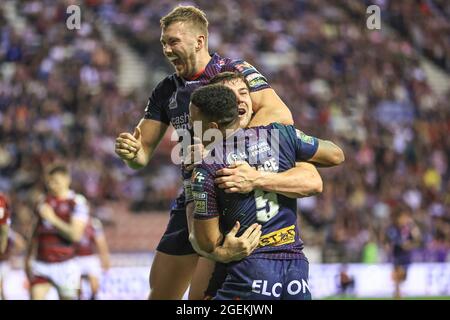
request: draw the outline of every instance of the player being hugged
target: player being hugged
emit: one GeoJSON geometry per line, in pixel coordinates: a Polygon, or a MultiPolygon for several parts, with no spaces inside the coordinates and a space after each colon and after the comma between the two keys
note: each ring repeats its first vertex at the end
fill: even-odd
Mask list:
{"type": "MultiPolygon", "coordinates": [[[[115,151],[126,163],[130,168],[137,169],[143,168],[148,164],[167,129],[171,123],[175,129],[189,129],[189,107],[190,95],[195,89],[208,83],[213,76],[225,71],[238,72],[244,76],[249,85],[248,95],[252,101],[255,114],[251,119],[251,125],[264,125],[275,121],[285,124],[293,124],[292,116],[289,110],[268,83],[266,78],[254,67],[246,61],[239,59],[235,60],[223,57],[215,53],[211,55],[208,49],[208,21],[203,10],[190,6],[178,6],[161,19],[161,43],[164,54],[175,69],[175,73],[162,80],[152,92],[143,117],[132,134],[127,132],[120,133],[116,140],[115,151]]],[[[150,299],[181,299],[193,278],[188,296],[192,299],[201,299],[208,283],[211,270],[202,266],[198,256],[189,241],[189,234],[186,218],[186,205],[184,192],[174,203],[172,207],[168,226],[157,248],[150,274],[150,299]]],[[[249,248],[251,240],[243,236],[226,240],[224,245],[230,245],[230,254],[233,245],[237,245],[234,253],[238,252],[243,243],[249,248]]],[[[293,167],[289,177],[296,177],[305,169],[293,167]]],[[[290,192],[298,191],[290,185],[290,192]]],[[[246,115],[241,115],[243,121],[246,115]]],[[[284,180],[285,183],[292,184],[288,181],[284,180]]]]}
{"type": "Polygon", "coordinates": [[[297,222],[297,201],[280,193],[269,192],[259,189],[246,193],[235,193],[227,192],[215,185],[217,171],[238,160],[247,162],[260,171],[275,172],[282,172],[294,167],[296,162],[309,160],[316,154],[319,143],[317,138],[308,136],[293,127],[275,123],[267,126],[245,129],[240,129],[239,118],[239,110],[235,93],[229,88],[222,85],[210,85],[196,90],[191,97],[190,112],[190,121],[200,123],[203,134],[209,129],[217,130],[213,144],[202,135],[203,143],[210,151],[208,156],[194,169],[191,180],[192,200],[187,206],[188,216],[193,212],[193,220],[190,240],[199,253],[207,256],[214,252],[238,222],[241,227],[237,235],[244,233],[249,226],[255,223],[262,225],[262,232],[258,246],[248,257],[236,262],[232,262],[227,265],[227,277],[214,298],[219,299],[293,299],[300,300],[311,299],[308,282],[309,265],[303,251],[303,243],[300,237],[297,222]],[[225,138],[218,141],[219,136],[225,138]]]}
{"type": "Polygon", "coordinates": [[[89,218],[89,210],[87,201],[84,196],[77,194],[70,189],[71,179],[68,168],[64,165],[57,164],[49,168],[45,176],[48,192],[44,199],[39,202],[36,208],[37,220],[34,231],[29,243],[26,259],[26,270],[30,283],[30,289],[31,299],[36,300],[46,299],[48,293],[52,286],[56,288],[60,299],[77,299],[80,279],[80,270],[75,261],[75,255],[76,243],[80,241],[82,237],[89,218]]]}

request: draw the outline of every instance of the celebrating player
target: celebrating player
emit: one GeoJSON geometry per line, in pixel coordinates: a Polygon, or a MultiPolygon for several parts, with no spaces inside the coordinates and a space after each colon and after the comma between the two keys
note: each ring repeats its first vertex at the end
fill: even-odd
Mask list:
{"type": "MultiPolygon", "coordinates": [[[[127,164],[130,168],[137,169],[146,167],[170,123],[177,129],[187,129],[189,116],[188,106],[191,93],[197,88],[208,83],[213,76],[224,71],[236,71],[244,75],[250,86],[249,95],[253,103],[254,114],[250,125],[263,125],[275,121],[286,124],[293,124],[292,116],[289,110],[270,86],[265,78],[250,64],[242,60],[234,60],[221,57],[217,54],[210,55],[208,49],[208,22],[204,13],[193,6],[178,6],[161,20],[161,42],[164,54],[174,67],[176,72],[162,80],[153,91],[149,99],[144,116],[133,133],[121,133],[116,140],[115,151],[127,164]]],[[[185,201],[183,193],[173,205],[168,226],[157,248],[150,275],[151,299],[181,299],[188,286],[198,262],[198,256],[188,240],[189,235],[186,220],[185,201]]],[[[291,178],[304,170],[303,168],[292,168],[290,174],[291,178]]],[[[291,192],[296,192],[298,186],[288,185],[292,188],[291,192]]],[[[193,296],[201,297],[203,293],[200,289],[200,293],[193,296]]],[[[241,114],[241,119],[245,118],[245,114],[241,114]]]]}
{"type": "Polygon", "coordinates": [[[308,262],[302,251],[303,244],[299,236],[296,213],[296,200],[283,195],[257,189],[247,194],[233,194],[216,187],[214,181],[218,169],[223,168],[235,160],[235,155],[242,160],[254,159],[252,165],[262,171],[277,172],[284,171],[295,166],[295,162],[309,160],[314,156],[318,147],[318,139],[307,136],[293,127],[276,124],[241,130],[238,118],[239,113],[235,95],[231,89],[221,85],[211,85],[196,90],[192,95],[190,109],[190,121],[200,121],[204,133],[209,128],[217,128],[227,139],[214,143],[214,156],[212,152],[194,170],[192,178],[193,209],[194,216],[192,241],[195,247],[208,254],[214,251],[226,233],[238,221],[243,228],[239,232],[245,232],[246,227],[256,222],[262,224],[262,235],[257,249],[247,258],[228,265],[228,275],[221,289],[217,292],[216,299],[311,299],[308,284],[308,262]],[[272,151],[275,145],[279,147],[277,154],[272,151]],[[236,146],[236,139],[244,142],[236,146]]]}
{"type": "MultiPolygon", "coordinates": [[[[218,176],[215,180],[216,185],[227,192],[247,193],[257,189],[269,192],[281,193],[290,198],[307,197],[322,190],[322,181],[316,169],[311,163],[325,167],[334,166],[340,164],[344,158],[342,150],[330,141],[318,139],[318,147],[313,157],[306,162],[300,162],[295,165],[304,169],[291,176],[290,170],[276,174],[258,171],[246,162],[235,162],[226,168],[221,169],[216,172],[218,176]]],[[[249,86],[245,78],[242,74],[234,72],[224,72],[215,76],[210,80],[210,84],[222,84],[231,89],[236,95],[240,114],[245,116],[240,118],[240,127],[246,127],[250,121],[252,113],[252,101],[249,96],[249,86]]],[[[213,275],[209,276],[214,265],[213,261],[200,257],[191,286],[198,294],[203,293],[206,298],[214,296],[216,291],[220,287],[226,276],[226,266],[220,262],[216,264],[213,275]]],[[[200,143],[191,149],[201,153],[203,145],[200,143]]],[[[194,166],[187,166],[191,171],[194,166]]],[[[194,158],[193,152],[189,157],[194,158]]],[[[232,231],[231,235],[236,234],[232,231]]],[[[212,259],[217,260],[218,257],[212,259]]]]}
{"type": "Polygon", "coordinates": [[[87,201],[84,196],[77,194],[70,189],[71,178],[68,168],[63,165],[53,165],[46,175],[46,185],[48,189],[48,194],[38,205],[36,210],[38,218],[33,235],[30,241],[26,259],[26,269],[30,282],[32,300],[40,300],[45,299],[52,285],[57,289],[60,299],[77,299],[80,277],[80,271],[75,262],[75,255],[76,243],[81,240],[89,217],[89,211],[87,201]]]}
{"type": "MultiPolygon", "coordinates": [[[[90,218],[86,227],[82,238],[76,246],[76,261],[80,269],[81,279],[86,278],[88,279],[90,285],[91,293],[90,300],[95,300],[97,296],[100,286],[100,281],[102,270],[107,271],[110,267],[110,259],[108,246],[101,221],[96,218],[90,218]],[[95,253],[97,249],[98,255],[95,253]]],[[[80,289],[80,298],[81,300],[82,294],[80,289]]],[[[82,287],[80,281],[80,288],[82,287]]]]}

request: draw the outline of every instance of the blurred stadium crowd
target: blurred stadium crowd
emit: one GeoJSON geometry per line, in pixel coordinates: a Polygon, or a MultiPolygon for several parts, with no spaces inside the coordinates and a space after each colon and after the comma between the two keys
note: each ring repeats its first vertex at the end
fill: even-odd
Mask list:
{"type": "MultiPolygon", "coordinates": [[[[324,193],[318,196],[299,200],[301,225],[306,246],[321,248],[323,262],[385,262],[385,234],[394,214],[406,210],[421,229],[423,240],[414,257],[415,261],[448,261],[450,250],[450,90],[435,90],[420,61],[426,58],[448,76],[450,49],[450,4],[446,1],[374,1],[382,8],[382,31],[371,31],[366,28],[366,5],[360,1],[347,1],[343,4],[322,0],[265,0],[261,1],[235,0],[220,2],[202,0],[193,2],[207,12],[210,23],[209,47],[223,56],[244,59],[256,66],[291,109],[297,127],[309,134],[334,141],[345,151],[346,163],[338,168],[320,170],[324,180],[324,193]]],[[[70,1],[25,1],[16,3],[17,13],[26,23],[15,29],[4,8],[0,13],[0,189],[9,194],[13,206],[15,229],[28,237],[34,198],[43,191],[42,168],[56,158],[69,162],[73,172],[74,189],[82,192],[91,202],[95,214],[105,222],[114,223],[114,214],[105,209],[105,202],[126,202],[132,211],[166,210],[179,191],[178,169],[170,160],[171,145],[169,139],[164,140],[150,166],[141,172],[132,172],[114,154],[114,140],[119,131],[130,131],[143,114],[147,98],[162,73],[173,72],[163,57],[159,41],[159,19],[178,2],[137,0],[115,1],[86,0],[82,6],[82,29],[76,32],[65,29],[66,8],[70,1]],[[124,94],[117,86],[119,65],[116,49],[102,36],[101,25],[110,27],[120,39],[124,39],[148,64],[146,74],[148,82],[139,90],[124,94]]]]}

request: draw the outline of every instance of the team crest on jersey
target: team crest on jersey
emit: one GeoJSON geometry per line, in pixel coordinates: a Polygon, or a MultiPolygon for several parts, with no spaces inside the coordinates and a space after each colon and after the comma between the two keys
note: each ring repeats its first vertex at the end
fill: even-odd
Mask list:
{"type": "Polygon", "coordinates": [[[176,109],[177,107],[177,101],[176,97],[177,93],[176,91],[172,96],[169,101],[168,107],[170,108],[168,109],[176,109]]]}
{"type": "Polygon", "coordinates": [[[207,192],[193,192],[194,208],[195,213],[198,214],[206,214],[207,212],[207,192]]]}

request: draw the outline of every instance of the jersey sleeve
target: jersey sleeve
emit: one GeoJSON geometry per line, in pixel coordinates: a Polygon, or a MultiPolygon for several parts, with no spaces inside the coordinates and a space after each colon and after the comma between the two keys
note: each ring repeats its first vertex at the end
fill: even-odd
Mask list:
{"type": "Polygon", "coordinates": [[[214,177],[210,172],[200,165],[195,168],[193,172],[191,181],[192,189],[192,195],[194,203],[194,219],[209,219],[214,218],[220,216],[217,207],[217,200],[214,182],[214,177]]]}
{"type": "Polygon", "coordinates": [[[157,121],[162,122],[168,125],[170,124],[170,120],[167,113],[167,109],[164,107],[168,100],[165,94],[165,85],[166,87],[164,79],[163,81],[159,83],[155,89],[153,90],[151,95],[148,100],[147,105],[145,109],[144,115],[144,119],[156,120],[157,121]]]}
{"type": "Polygon", "coordinates": [[[254,92],[265,89],[270,88],[267,79],[253,66],[247,62],[243,60],[232,60],[229,64],[225,65],[222,69],[222,73],[224,71],[238,72],[243,74],[249,84],[250,88],[250,92],[254,92]]]}
{"type": "Polygon", "coordinates": [[[273,127],[280,130],[287,140],[293,145],[295,154],[295,161],[306,161],[312,158],[317,151],[319,144],[319,140],[315,137],[307,135],[305,133],[291,125],[288,126],[279,124],[273,124],[273,127]]]}
{"type": "Polygon", "coordinates": [[[75,205],[73,214],[73,218],[78,219],[84,222],[85,223],[87,223],[89,219],[89,208],[87,200],[83,195],[79,194],[78,193],[75,197],[75,205]]]}

